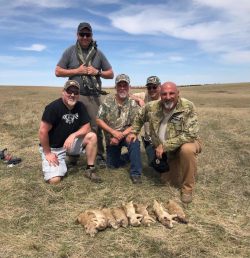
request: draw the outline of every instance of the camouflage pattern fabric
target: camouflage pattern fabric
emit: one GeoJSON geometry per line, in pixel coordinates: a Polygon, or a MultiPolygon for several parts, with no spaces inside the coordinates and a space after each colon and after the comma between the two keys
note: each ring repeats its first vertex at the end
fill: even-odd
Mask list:
{"type": "Polygon", "coordinates": [[[175,111],[169,120],[167,124],[167,132],[168,140],[161,143],[158,134],[159,126],[164,116],[163,113],[163,105],[160,100],[150,102],[145,105],[139,112],[136,116],[133,123],[131,133],[138,134],[140,133],[141,128],[145,122],[149,122],[150,133],[153,144],[156,148],[161,144],[163,145],[164,152],[167,152],[168,158],[173,158],[176,150],[181,146],[186,143],[194,142],[197,139],[199,139],[198,132],[199,128],[198,119],[198,115],[196,110],[194,104],[186,99],[178,97],[178,100],[175,111]]]}
{"type": "MultiPolygon", "coordinates": [[[[106,124],[115,130],[122,132],[133,124],[134,119],[135,115],[139,112],[140,107],[137,102],[128,97],[121,106],[120,106],[116,100],[116,95],[112,95],[104,99],[101,106],[99,108],[98,113],[96,118],[99,119],[103,120],[106,124]]],[[[109,147],[110,140],[113,136],[105,131],[104,132],[106,141],[106,145],[108,145],[109,147]]]]}
{"type": "MultiPolygon", "coordinates": [[[[88,53],[85,61],[84,59],[81,47],[78,40],[77,40],[75,45],[78,61],[80,67],[85,62],[87,67],[91,66],[93,56],[95,55],[97,48],[97,44],[95,40],[93,38],[92,41],[90,44],[88,51],[88,53]]],[[[88,81],[88,79],[86,75],[80,75],[81,80],[82,78],[83,84],[84,85],[86,85],[87,89],[91,89],[94,90],[103,95],[105,95],[109,94],[108,92],[104,91],[101,90],[97,81],[96,76],[91,75],[90,77],[91,79],[93,88],[90,87],[88,81]]]]}

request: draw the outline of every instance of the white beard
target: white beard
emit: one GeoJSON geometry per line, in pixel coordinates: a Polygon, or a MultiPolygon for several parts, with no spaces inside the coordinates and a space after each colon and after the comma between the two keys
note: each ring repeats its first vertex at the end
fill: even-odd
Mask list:
{"type": "Polygon", "coordinates": [[[173,107],[173,101],[169,103],[166,103],[165,101],[164,105],[166,109],[172,109],[173,107]]]}
{"type": "Polygon", "coordinates": [[[120,90],[118,94],[121,99],[126,99],[128,95],[128,93],[126,91],[122,90],[121,91],[120,90]]]}
{"type": "Polygon", "coordinates": [[[75,106],[76,102],[77,101],[72,102],[74,101],[67,100],[69,101],[67,102],[69,106],[75,106]]]}

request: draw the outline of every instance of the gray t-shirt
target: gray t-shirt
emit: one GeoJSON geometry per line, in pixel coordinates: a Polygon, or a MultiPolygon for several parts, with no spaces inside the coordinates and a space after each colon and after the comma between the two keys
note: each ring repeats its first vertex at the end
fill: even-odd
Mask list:
{"type": "MultiPolygon", "coordinates": [[[[75,45],[72,45],[65,50],[60,59],[57,65],[64,69],[76,69],[79,67],[79,63],[77,57],[75,49],[75,45]]],[[[106,71],[110,69],[112,69],[112,67],[103,53],[98,48],[97,51],[92,60],[92,66],[97,69],[100,70],[106,71]]],[[[69,77],[70,80],[76,80],[80,85],[80,93],[81,95],[90,96],[99,96],[99,93],[93,90],[89,90],[84,86],[82,81],[79,75],[69,77]]],[[[101,89],[102,82],[101,81],[100,76],[96,76],[99,87],[101,89]]],[[[84,60],[86,60],[86,56],[88,51],[88,49],[82,49],[84,58],[84,60]]],[[[92,84],[90,76],[87,76],[90,87],[92,87],[92,84]]]]}

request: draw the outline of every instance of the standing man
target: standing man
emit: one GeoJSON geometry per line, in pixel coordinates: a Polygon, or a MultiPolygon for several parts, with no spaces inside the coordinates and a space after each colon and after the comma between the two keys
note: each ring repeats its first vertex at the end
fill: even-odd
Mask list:
{"type": "Polygon", "coordinates": [[[87,162],[87,167],[85,171],[85,176],[94,182],[97,183],[101,182],[101,178],[96,175],[94,164],[97,151],[97,138],[96,134],[90,131],[90,118],[86,108],[82,102],[78,102],[80,90],[80,85],[75,80],[68,80],[65,84],[62,93],[62,97],[54,101],[47,106],[46,107],[42,117],[42,120],[39,131],[40,145],[39,150],[42,157],[42,166],[44,174],[44,179],[49,183],[53,183],[60,182],[62,178],[66,175],[67,169],[65,162],[66,155],[79,155],[85,147],[87,162]]]}
{"type": "Polygon", "coordinates": [[[127,137],[127,143],[129,144],[131,140],[135,141],[137,139],[136,135],[139,133],[142,126],[145,122],[149,122],[150,133],[153,145],[155,148],[157,158],[162,159],[163,152],[167,154],[168,162],[170,168],[170,172],[163,173],[161,178],[162,182],[171,185],[177,185],[181,184],[181,200],[185,203],[190,203],[192,200],[192,193],[194,188],[195,178],[197,171],[198,160],[197,155],[201,152],[203,145],[198,135],[198,116],[194,104],[186,99],[179,97],[179,92],[175,83],[171,82],[166,82],[161,87],[161,100],[150,102],[143,107],[139,112],[134,121],[131,132],[127,137]]]}
{"type": "Polygon", "coordinates": [[[135,115],[137,114],[140,108],[136,101],[132,100],[129,96],[130,84],[130,80],[128,76],[124,74],[118,74],[115,80],[116,84],[115,88],[117,93],[114,95],[107,97],[103,102],[99,109],[97,116],[96,123],[104,130],[106,142],[107,163],[110,168],[118,168],[131,161],[131,167],[130,171],[133,184],[142,184],[141,177],[142,165],[141,161],[140,142],[137,140],[127,144],[126,139],[127,135],[130,133],[135,115]],[[121,150],[123,146],[127,146],[128,152],[121,155],[121,150]]]}
{"type": "MultiPolygon", "coordinates": [[[[80,94],[79,101],[83,102],[85,105],[91,118],[90,124],[92,131],[97,134],[98,146],[96,161],[100,168],[104,168],[107,165],[103,156],[104,153],[103,138],[101,129],[96,125],[96,117],[101,101],[100,94],[106,95],[107,93],[101,90],[101,78],[106,79],[113,79],[114,75],[112,67],[105,56],[97,47],[96,41],[93,38],[92,28],[89,23],[84,22],[79,24],[77,34],[77,39],[76,44],[71,46],[65,50],[56,67],[55,74],[58,77],[69,77],[70,80],[76,80],[80,85],[80,94]]],[[[71,156],[68,162],[72,165],[76,165],[77,159],[71,156]]]]}
{"type": "MultiPolygon", "coordinates": [[[[145,92],[130,94],[129,96],[133,99],[137,101],[139,99],[132,97],[135,96],[143,100],[143,103],[139,102],[139,103],[141,107],[147,103],[151,101],[158,100],[160,99],[161,82],[159,78],[156,76],[150,76],[149,78],[148,76],[146,83],[147,91],[145,92]]],[[[152,142],[150,134],[149,125],[147,121],[144,125],[144,136],[142,136],[142,140],[147,154],[148,159],[148,163],[151,167],[151,162],[152,162],[155,156],[155,150],[151,147],[152,142]]]]}

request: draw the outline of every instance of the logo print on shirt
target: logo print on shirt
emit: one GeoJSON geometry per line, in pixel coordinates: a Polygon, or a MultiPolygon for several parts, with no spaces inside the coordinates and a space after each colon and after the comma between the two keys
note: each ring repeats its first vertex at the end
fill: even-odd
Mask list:
{"type": "Polygon", "coordinates": [[[66,123],[71,124],[73,123],[75,119],[78,119],[79,115],[78,117],[78,113],[74,114],[67,114],[63,115],[62,119],[64,119],[66,123]]]}

